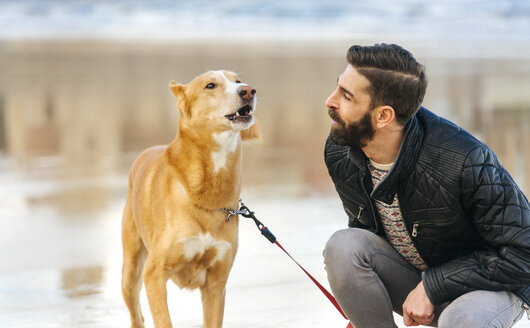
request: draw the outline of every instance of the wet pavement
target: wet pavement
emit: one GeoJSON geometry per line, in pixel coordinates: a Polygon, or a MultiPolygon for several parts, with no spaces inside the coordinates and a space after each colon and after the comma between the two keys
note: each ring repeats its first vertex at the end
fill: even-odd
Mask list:
{"type": "MultiPolygon", "coordinates": [[[[125,173],[101,175],[89,173],[83,175],[69,174],[67,170],[59,173],[43,164],[39,169],[15,169],[9,160],[4,159],[0,168],[0,223],[3,228],[0,243],[0,258],[3,264],[0,268],[0,327],[21,327],[46,328],[73,327],[94,328],[129,327],[129,317],[121,297],[120,287],[121,255],[120,232],[121,213],[125,198],[127,178],[125,173]]],[[[224,328],[269,327],[296,328],[303,327],[346,327],[346,322],[329,302],[297,266],[277,247],[261,236],[252,221],[241,217],[239,251],[228,282],[224,328]]],[[[334,194],[306,192],[301,185],[286,185],[273,187],[244,187],[242,196],[245,202],[272,231],[284,247],[324,285],[328,287],[322,257],[322,250],[328,237],[335,231],[345,227],[347,220],[339,200],[334,194]]],[[[168,290],[171,315],[175,327],[201,327],[202,313],[199,291],[180,290],[169,281],[168,290]]],[[[141,300],[147,328],[153,326],[145,294],[143,290],[141,300]]],[[[529,321],[523,319],[516,327],[530,327],[529,321]]],[[[396,316],[397,323],[402,319],[396,316]]]]}
{"type": "MultiPolygon", "coordinates": [[[[46,169],[33,170],[8,170],[3,172],[0,188],[0,222],[4,228],[0,246],[0,254],[3,264],[0,268],[0,327],[125,327],[129,325],[128,313],[121,298],[120,286],[121,254],[120,233],[121,213],[125,198],[127,175],[101,177],[51,178],[46,169]]],[[[252,221],[242,218],[240,222],[240,248],[228,285],[224,327],[318,327],[345,326],[345,321],[287,256],[261,236],[252,221]]],[[[257,189],[244,192],[243,196],[248,206],[252,208],[263,222],[268,225],[285,247],[325,285],[327,284],[321,254],[324,243],[329,235],[344,225],[346,219],[337,197],[316,195],[297,196],[296,187],[264,192],[257,189]]],[[[170,282],[168,288],[172,319],[175,327],[201,327],[202,317],[199,291],[181,291],[170,282]]],[[[153,327],[144,291],[142,291],[142,305],[148,328],[153,327]]]]}

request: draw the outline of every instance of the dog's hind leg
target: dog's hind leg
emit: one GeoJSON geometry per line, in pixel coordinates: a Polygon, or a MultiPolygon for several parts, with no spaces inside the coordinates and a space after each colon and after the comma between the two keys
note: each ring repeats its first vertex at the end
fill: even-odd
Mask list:
{"type": "Polygon", "coordinates": [[[144,319],[142,315],[139,298],[142,285],[142,273],[147,253],[147,251],[138,233],[137,228],[131,213],[129,204],[127,204],[124,213],[122,225],[123,266],[122,269],[122,294],[125,302],[129,310],[131,322],[131,328],[144,328],[144,319]]]}

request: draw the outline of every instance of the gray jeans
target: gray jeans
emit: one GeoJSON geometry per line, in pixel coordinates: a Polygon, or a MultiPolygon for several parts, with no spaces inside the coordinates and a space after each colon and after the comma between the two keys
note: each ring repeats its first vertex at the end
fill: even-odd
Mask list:
{"type": "MultiPolygon", "coordinates": [[[[356,328],[396,327],[392,311],[402,315],[402,306],[407,296],[421,281],[421,272],[405,260],[384,238],[363,229],[352,228],[338,231],[327,242],[324,252],[324,258],[329,282],[334,295],[347,316],[356,328]]],[[[468,328],[477,327],[511,327],[523,316],[522,300],[512,293],[480,290],[465,294],[450,303],[435,307],[436,318],[431,325],[450,328],[464,327],[468,328]]]]}

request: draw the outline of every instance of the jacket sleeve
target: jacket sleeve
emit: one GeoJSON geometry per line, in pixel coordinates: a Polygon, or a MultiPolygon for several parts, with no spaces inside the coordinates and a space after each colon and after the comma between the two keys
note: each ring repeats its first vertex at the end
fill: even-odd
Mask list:
{"type": "Polygon", "coordinates": [[[528,200],[519,189],[509,174],[501,165],[493,152],[484,144],[473,149],[467,157],[462,172],[462,189],[461,204],[472,221],[477,232],[487,245],[484,249],[472,253],[466,256],[445,263],[437,267],[429,268],[423,275],[424,284],[428,297],[434,305],[453,300],[461,295],[474,290],[507,290],[514,291],[530,283],[530,213],[528,200]]]}

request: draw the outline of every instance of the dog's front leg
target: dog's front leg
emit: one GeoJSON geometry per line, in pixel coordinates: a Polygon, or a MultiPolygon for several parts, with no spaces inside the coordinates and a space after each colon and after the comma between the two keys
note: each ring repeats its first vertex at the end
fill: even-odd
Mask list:
{"type": "Polygon", "coordinates": [[[203,328],[221,328],[223,320],[225,303],[225,291],[226,281],[217,281],[213,282],[209,282],[204,286],[201,287],[201,292],[203,308],[203,313],[204,323],[203,328]]]}
{"type": "Polygon", "coordinates": [[[171,328],[172,324],[170,318],[167,300],[167,289],[166,287],[168,279],[168,274],[164,267],[159,261],[152,260],[157,257],[149,255],[144,272],[144,283],[148,300],[154,323],[156,328],[171,328]]]}

